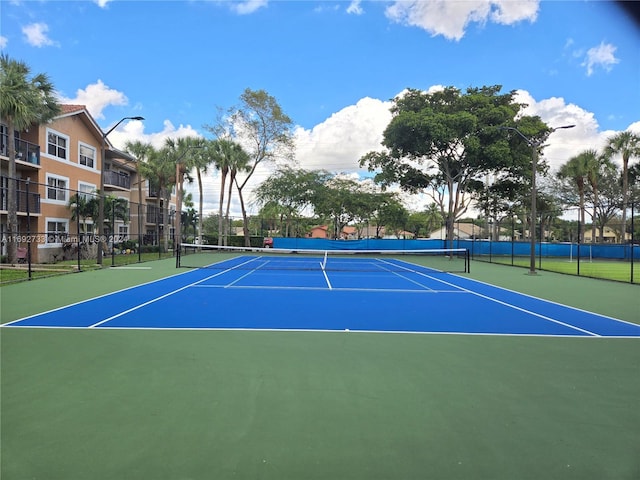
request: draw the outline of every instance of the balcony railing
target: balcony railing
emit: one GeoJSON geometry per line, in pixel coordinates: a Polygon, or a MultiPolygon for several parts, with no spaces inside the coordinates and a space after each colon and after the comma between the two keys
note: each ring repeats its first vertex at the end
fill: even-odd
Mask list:
{"type": "MultiPolygon", "coordinates": [[[[154,205],[146,205],[146,224],[156,224],[163,225],[165,222],[165,218],[164,209],[158,207],[154,205]]],[[[171,209],[168,213],[167,219],[169,223],[173,222],[175,215],[175,210],[171,209]]]]}
{"type": "MultiPolygon", "coordinates": [[[[36,165],[40,165],[40,146],[20,139],[15,139],[16,160],[27,162],[36,165]]],[[[0,154],[5,157],[9,157],[8,146],[8,134],[4,133],[0,135],[0,154]]]]}
{"type": "MultiPolygon", "coordinates": [[[[40,198],[40,194],[29,190],[27,190],[27,186],[25,181],[19,180],[17,187],[17,212],[24,213],[39,214],[41,211],[40,198]]],[[[0,188],[0,210],[4,211],[8,211],[8,187],[4,186],[0,188]]],[[[2,185],[6,184],[3,177],[2,185]]]]}
{"type": "Polygon", "coordinates": [[[146,223],[155,224],[163,224],[164,216],[162,210],[155,206],[151,205],[147,205],[146,212],[146,223]]]}
{"type": "Polygon", "coordinates": [[[130,177],[127,175],[123,175],[118,172],[109,170],[104,172],[104,184],[107,185],[114,186],[126,189],[130,189],[131,181],[130,177]]]}

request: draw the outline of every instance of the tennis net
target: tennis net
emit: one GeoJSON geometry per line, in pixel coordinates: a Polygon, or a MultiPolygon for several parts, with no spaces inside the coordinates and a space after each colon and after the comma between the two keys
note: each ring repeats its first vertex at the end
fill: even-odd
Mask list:
{"type": "Polygon", "coordinates": [[[470,267],[470,258],[468,249],[381,250],[331,250],[287,249],[181,244],[177,257],[176,266],[187,268],[233,269],[252,270],[316,270],[327,271],[398,272],[407,271],[469,273],[470,267]]]}

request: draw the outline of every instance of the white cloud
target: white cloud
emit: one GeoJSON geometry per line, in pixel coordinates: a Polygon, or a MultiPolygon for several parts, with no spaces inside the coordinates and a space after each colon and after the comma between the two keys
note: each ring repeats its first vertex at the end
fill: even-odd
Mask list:
{"type": "Polygon", "coordinates": [[[58,46],[59,44],[48,37],[47,32],[50,30],[47,24],[40,22],[27,25],[22,28],[22,32],[25,36],[28,44],[36,47],[51,46],[58,46]]]}
{"type": "Polygon", "coordinates": [[[611,71],[611,70],[615,64],[619,63],[619,59],[615,57],[615,52],[617,48],[613,45],[602,42],[599,46],[591,48],[587,51],[585,60],[581,65],[587,67],[587,76],[591,76],[593,74],[596,67],[600,67],[607,71],[611,71]]]}
{"type": "Polygon", "coordinates": [[[464,36],[466,28],[472,22],[484,24],[488,21],[505,25],[510,25],[524,20],[535,21],[539,6],[539,0],[528,0],[515,2],[508,0],[477,0],[461,1],[439,0],[397,0],[385,10],[386,16],[393,21],[422,28],[434,36],[441,35],[450,40],[459,40],[464,36]]]}
{"type": "Polygon", "coordinates": [[[107,5],[111,0],[94,0],[97,5],[101,8],[105,8],[107,5]]]}
{"type": "Polygon", "coordinates": [[[128,104],[128,100],[124,93],[111,88],[106,85],[99,79],[97,83],[88,85],[85,89],[77,89],[75,98],[60,97],[61,103],[86,105],[88,110],[94,118],[99,119],[104,118],[103,111],[106,107],[113,105],[118,106],[124,106],[128,104]]]}
{"type": "Polygon", "coordinates": [[[267,6],[269,0],[246,0],[240,2],[231,4],[232,10],[241,15],[249,14],[253,13],[259,9],[267,6]]]}
{"type": "Polygon", "coordinates": [[[364,13],[364,11],[362,7],[361,6],[361,1],[359,0],[352,0],[348,7],[347,6],[346,12],[350,14],[360,15],[364,13]]]}
{"type": "MultiPolygon", "coordinates": [[[[305,169],[325,169],[335,173],[344,172],[350,175],[359,175],[361,179],[367,174],[366,169],[359,166],[358,161],[364,153],[380,149],[384,130],[391,119],[390,108],[391,102],[365,97],[353,105],[345,107],[311,129],[297,128],[294,133],[298,166],[305,169]]],[[[575,128],[555,131],[547,141],[543,157],[554,171],[573,156],[589,148],[602,149],[608,137],[617,132],[599,130],[599,125],[593,113],[558,97],[536,100],[528,91],[517,91],[515,102],[529,104],[523,112],[527,115],[537,115],[551,127],[575,124],[575,128]]],[[[143,122],[132,121],[125,123],[110,135],[110,139],[117,148],[122,148],[127,140],[149,142],[156,147],[161,147],[166,139],[201,135],[189,125],[176,127],[166,119],[162,131],[145,134],[143,122]]],[[[219,173],[212,169],[204,177],[205,213],[217,213],[220,184],[219,173]]],[[[252,191],[275,170],[275,164],[266,164],[259,167],[250,181],[245,192],[245,203],[250,214],[257,213],[258,207],[254,205],[252,191]]],[[[424,195],[410,196],[402,194],[407,206],[414,210],[424,209],[431,200],[424,195]]],[[[240,208],[237,194],[234,189],[231,210],[231,215],[240,216],[240,208]]],[[[197,206],[198,198],[197,183],[187,186],[187,191],[192,192],[197,206]]],[[[640,120],[630,125],[629,130],[640,132],[640,120]]],[[[442,89],[442,85],[429,88],[430,92],[442,89]]]]}
{"type": "Polygon", "coordinates": [[[109,135],[109,139],[116,148],[123,149],[127,141],[138,141],[151,144],[154,148],[159,149],[165,145],[165,141],[170,138],[174,139],[190,137],[201,137],[200,133],[190,125],[180,125],[176,128],[170,120],[165,120],[161,131],[153,133],[144,133],[145,128],[144,121],[133,120],[124,123],[109,135]]]}
{"type": "Polygon", "coordinates": [[[544,158],[549,164],[553,172],[574,156],[587,149],[594,149],[598,150],[603,148],[607,138],[614,132],[608,131],[599,131],[599,126],[594,114],[574,104],[568,103],[562,98],[554,97],[537,101],[526,91],[519,90],[514,101],[529,104],[522,112],[526,115],[539,116],[549,127],[554,128],[567,125],[575,125],[574,128],[557,130],[550,135],[544,150],[544,158]]]}
{"type": "Polygon", "coordinates": [[[0,35],[0,49],[4,48],[7,46],[8,42],[8,38],[0,35]]]}
{"type": "Polygon", "coordinates": [[[633,132],[637,134],[640,134],[640,121],[638,121],[633,123],[626,129],[633,132]]]}
{"type": "Polygon", "coordinates": [[[295,133],[296,157],[301,167],[309,169],[324,169],[332,171],[350,171],[361,170],[358,164],[359,157],[372,150],[379,150],[382,139],[382,133],[392,118],[389,109],[392,103],[366,97],[360,100],[356,104],[344,108],[310,130],[299,127],[295,133]]]}

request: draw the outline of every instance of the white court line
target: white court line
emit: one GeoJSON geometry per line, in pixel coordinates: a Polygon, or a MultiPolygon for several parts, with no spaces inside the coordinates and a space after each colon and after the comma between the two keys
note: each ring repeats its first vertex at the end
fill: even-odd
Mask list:
{"type": "Polygon", "coordinates": [[[218,276],[229,272],[255,260],[254,258],[245,262],[224,270],[182,287],[148,301],[114,315],[87,327],[88,328],[94,328],[114,319],[129,313],[143,307],[162,299],[166,298],[174,294],[205,281],[218,276]]]}
{"type": "Polygon", "coordinates": [[[598,334],[587,330],[538,313],[494,298],[465,288],[421,272],[417,271],[415,273],[450,286],[461,289],[467,292],[480,297],[505,306],[543,319],[593,336],[601,336],[598,334]]]}
{"type": "MultiPolygon", "coordinates": [[[[182,272],[169,276],[128,287],[101,295],[100,295],[59,307],[48,310],[5,323],[1,324],[0,326],[8,326],[21,321],[62,310],[71,307],[95,300],[124,292],[136,288],[152,284],[183,275],[195,272],[197,270],[189,270],[191,271],[182,272]]],[[[86,328],[85,326],[80,328],[86,328]]]]}
{"type": "MultiPolygon", "coordinates": [[[[336,291],[371,292],[382,292],[397,293],[395,292],[422,294],[452,293],[461,294],[468,294],[469,292],[460,289],[450,290],[416,289],[403,289],[381,288],[340,287],[332,287],[331,290],[336,291]]],[[[237,289],[256,289],[261,290],[265,289],[280,290],[292,290],[327,291],[327,287],[293,286],[254,285],[192,285],[193,288],[215,288],[224,289],[228,288],[237,289]]]]}
{"type": "Polygon", "coordinates": [[[115,270],[149,270],[153,268],[149,266],[128,266],[122,265],[124,266],[118,266],[110,267],[110,269],[115,270]]]}
{"type": "MultiPolygon", "coordinates": [[[[539,338],[550,337],[555,338],[578,339],[586,341],[606,339],[640,339],[640,336],[626,336],[622,335],[602,336],[592,336],[586,335],[523,333],[477,332],[433,331],[398,330],[351,330],[347,331],[340,329],[287,328],[263,328],[241,327],[124,327],[120,326],[114,327],[106,326],[92,331],[108,332],[113,331],[177,331],[246,332],[291,333],[299,332],[304,333],[357,334],[400,334],[456,336],[486,336],[509,337],[535,337],[539,338]]],[[[67,330],[85,330],[87,327],[75,326],[16,326],[11,328],[20,329],[38,329],[43,330],[58,329],[67,330]]]]}
{"type": "Polygon", "coordinates": [[[420,272],[416,272],[419,274],[450,286],[458,288],[472,294],[491,301],[508,307],[543,319],[593,336],[601,336],[598,334],[590,331],[544,315],[526,309],[494,298],[480,293],[469,290],[454,284],[420,272]]]}
{"type": "Polygon", "coordinates": [[[332,285],[324,268],[323,267],[322,271],[326,282],[328,286],[329,290],[331,290],[333,289],[332,285]]]}

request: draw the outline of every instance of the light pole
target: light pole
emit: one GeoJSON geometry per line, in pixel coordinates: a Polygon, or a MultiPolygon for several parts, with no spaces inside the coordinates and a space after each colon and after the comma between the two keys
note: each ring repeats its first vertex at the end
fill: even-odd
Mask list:
{"type": "Polygon", "coordinates": [[[176,214],[174,220],[174,228],[175,234],[174,242],[176,257],[176,267],[178,260],[178,252],[181,242],[181,226],[182,190],[183,178],[184,174],[181,170],[181,162],[191,150],[204,148],[203,146],[197,145],[191,145],[186,147],[185,151],[176,159],[176,214]]]}
{"type": "MultiPolygon", "coordinates": [[[[500,130],[508,130],[516,132],[519,136],[523,138],[532,150],[531,168],[532,170],[530,210],[531,212],[530,239],[530,260],[529,275],[536,275],[536,256],[535,252],[536,240],[536,209],[537,199],[536,178],[538,154],[538,150],[544,141],[536,141],[524,135],[521,131],[514,127],[499,127],[500,130]]],[[[566,125],[550,129],[550,133],[560,129],[567,129],[575,127],[575,125],[566,125]]]]}
{"type": "Polygon", "coordinates": [[[106,157],[106,144],[107,136],[123,122],[126,120],[136,120],[140,121],[144,120],[144,117],[138,116],[132,117],[125,117],[120,120],[110,129],[105,133],[102,134],[101,158],[100,175],[99,205],[98,220],[98,236],[99,234],[98,242],[97,263],[102,266],[103,260],[102,242],[105,236],[104,233],[104,192],[105,174],[104,176],[106,157]]]}

